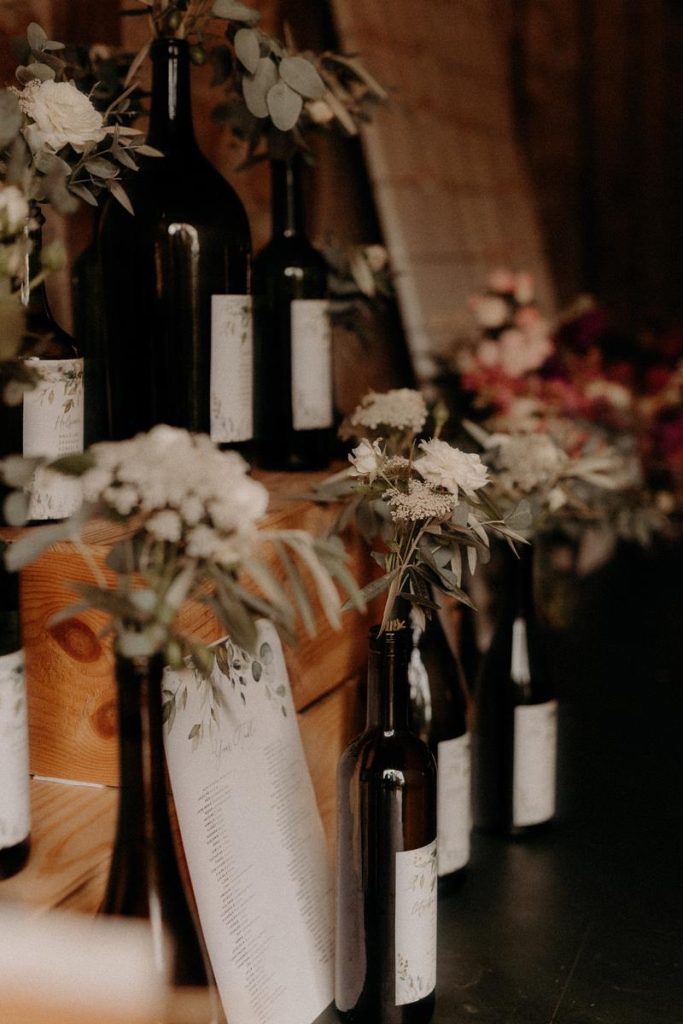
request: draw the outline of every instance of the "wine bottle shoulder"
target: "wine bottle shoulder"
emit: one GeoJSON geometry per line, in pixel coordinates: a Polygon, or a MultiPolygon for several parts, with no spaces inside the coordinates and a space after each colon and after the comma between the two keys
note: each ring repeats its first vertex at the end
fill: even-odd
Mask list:
{"type": "Polygon", "coordinates": [[[410,773],[410,778],[423,777],[430,779],[435,775],[436,769],[434,757],[426,743],[415,734],[406,730],[386,732],[379,728],[368,729],[353,741],[342,754],[339,764],[340,776],[358,771],[366,778],[370,776],[376,777],[379,781],[387,778],[386,773],[395,772],[410,773]]]}
{"type": "Polygon", "coordinates": [[[148,159],[134,177],[127,179],[125,188],[134,212],[133,216],[116,202],[110,200],[103,214],[101,234],[105,238],[110,231],[134,234],[146,230],[149,224],[164,221],[203,225],[224,231],[233,240],[240,238],[250,251],[251,236],[248,218],[241,200],[233,187],[206,158],[200,154],[189,164],[170,157],[148,159]]]}
{"type": "Polygon", "coordinates": [[[317,272],[324,282],[327,276],[327,267],[323,256],[310,242],[305,236],[299,234],[290,236],[277,236],[271,239],[257,255],[254,260],[254,268],[255,276],[259,273],[268,274],[274,270],[286,271],[288,267],[300,268],[317,272]]]}

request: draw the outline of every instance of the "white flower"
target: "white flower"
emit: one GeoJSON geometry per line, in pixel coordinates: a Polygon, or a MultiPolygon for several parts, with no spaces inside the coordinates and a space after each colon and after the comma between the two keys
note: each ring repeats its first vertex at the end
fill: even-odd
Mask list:
{"type": "Polygon", "coordinates": [[[384,246],[377,244],[373,244],[364,247],[365,258],[369,266],[373,273],[379,273],[387,266],[388,260],[387,250],[384,246]]]}
{"type": "Polygon", "coordinates": [[[105,489],[102,495],[105,501],[121,515],[125,516],[129,515],[132,511],[140,503],[140,497],[137,489],[129,485],[123,485],[121,486],[110,486],[105,489]]]}
{"type": "Polygon", "coordinates": [[[323,125],[328,123],[334,119],[335,115],[332,109],[324,99],[311,100],[306,103],[306,110],[313,123],[323,125]]]}
{"type": "Polygon", "coordinates": [[[80,92],[73,82],[48,81],[31,81],[17,95],[22,110],[32,122],[25,130],[26,141],[34,152],[45,150],[55,153],[70,144],[75,151],[82,152],[88,144],[100,142],[106,134],[102,116],[84,93],[80,92]]]}
{"type": "Polygon", "coordinates": [[[532,275],[527,272],[519,272],[515,275],[514,282],[514,296],[516,301],[521,305],[528,305],[534,300],[534,280],[532,275]]]}
{"type": "Polygon", "coordinates": [[[513,271],[505,267],[498,267],[489,273],[487,280],[487,287],[492,291],[499,293],[509,293],[513,292],[515,288],[516,276],[513,271]]]}
{"type": "Polygon", "coordinates": [[[104,492],[112,482],[112,475],[109,469],[99,466],[95,467],[85,472],[81,478],[81,483],[83,495],[85,501],[94,503],[98,501],[104,492]]]}
{"type": "Polygon", "coordinates": [[[354,473],[359,476],[367,476],[371,484],[380,470],[383,454],[379,441],[370,442],[366,439],[362,439],[359,445],[351,451],[348,457],[354,473]]]}
{"type": "Polygon", "coordinates": [[[443,519],[449,517],[453,511],[456,504],[456,500],[453,494],[436,490],[430,484],[417,480],[410,480],[408,493],[395,489],[391,489],[386,492],[392,520],[396,522],[403,521],[417,521],[433,518],[443,519]]]}
{"type": "Polygon", "coordinates": [[[364,426],[374,430],[381,426],[392,429],[409,430],[417,434],[423,427],[428,413],[426,404],[420,392],[412,389],[402,388],[383,393],[369,392],[350,416],[350,421],[352,425],[364,426]]]}
{"type": "Polygon", "coordinates": [[[204,560],[213,560],[227,567],[237,566],[246,552],[247,542],[237,534],[228,541],[214,529],[204,524],[199,524],[189,533],[187,545],[187,554],[191,557],[204,560]]]}
{"type": "Polygon", "coordinates": [[[539,487],[555,484],[569,461],[568,457],[553,441],[547,434],[533,434],[518,437],[502,435],[492,435],[490,442],[500,444],[499,460],[502,469],[508,473],[512,485],[527,493],[539,487]]]}
{"type": "Polygon", "coordinates": [[[471,297],[469,304],[477,323],[485,329],[491,329],[501,327],[508,319],[510,312],[508,305],[505,299],[497,295],[476,295],[471,297]]]}
{"type": "Polygon", "coordinates": [[[631,395],[628,389],[619,383],[611,381],[599,379],[589,381],[585,388],[585,397],[589,400],[593,401],[598,400],[603,400],[609,403],[616,409],[628,409],[631,404],[631,395]]]}
{"type": "Polygon", "coordinates": [[[158,540],[176,543],[180,540],[182,533],[182,522],[178,513],[172,510],[167,509],[156,512],[148,518],[145,524],[145,529],[158,540]]]}
{"type": "Polygon", "coordinates": [[[419,448],[426,453],[413,464],[415,468],[425,480],[435,486],[443,487],[457,498],[459,489],[472,498],[475,491],[486,485],[489,481],[488,470],[478,454],[464,452],[439,439],[420,442],[419,448]]]}
{"type": "Polygon", "coordinates": [[[501,368],[509,377],[520,377],[542,365],[553,351],[552,343],[542,329],[524,332],[516,329],[511,329],[503,332],[498,340],[498,361],[501,368]]]}
{"type": "Polygon", "coordinates": [[[23,192],[17,187],[13,185],[0,185],[0,237],[10,237],[17,234],[27,223],[29,215],[29,209],[28,202],[23,192]]]}

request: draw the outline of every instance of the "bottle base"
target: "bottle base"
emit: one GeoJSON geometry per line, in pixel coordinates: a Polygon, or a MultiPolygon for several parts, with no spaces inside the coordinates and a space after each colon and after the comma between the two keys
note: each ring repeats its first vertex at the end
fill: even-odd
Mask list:
{"type": "Polygon", "coordinates": [[[0,879],[6,879],[11,877],[21,871],[28,861],[30,850],[30,837],[27,838],[12,846],[0,850],[0,879]]]}
{"type": "Polygon", "coordinates": [[[347,1024],[429,1024],[434,1014],[435,1008],[435,991],[422,999],[411,1003],[400,1005],[371,1005],[367,1002],[360,1001],[354,1008],[347,1010],[342,1010],[335,1004],[336,1013],[339,1019],[347,1024]]]}

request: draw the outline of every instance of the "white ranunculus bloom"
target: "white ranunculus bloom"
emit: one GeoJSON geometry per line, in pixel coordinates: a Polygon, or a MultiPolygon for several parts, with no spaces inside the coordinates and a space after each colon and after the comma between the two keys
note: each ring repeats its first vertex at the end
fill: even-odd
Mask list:
{"type": "Polygon", "coordinates": [[[444,488],[457,497],[460,489],[471,498],[475,492],[489,482],[488,470],[478,454],[464,452],[436,438],[420,442],[419,447],[425,454],[414,462],[415,468],[428,483],[444,488]]]}
{"type": "Polygon", "coordinates": [[[501,327],[509,317],[509,308],[506,300],[497,295],[482,295],[473,297],[471,305],[474,316],[480,326],[487,329],[491,329],[501,327]]]}
{"type": "Polygon", "coordinates": [[[13,185],[0,185],[0,237],[12,237],[24,228],[28,220],[29,214],[29,205],[24,193],[17,187],[13,185]]]}
{"type": "Polygon", "coordinates": [[[20,106],[31,122],[25,130],[25,139],[34,153],[43,150],[55,153],[68,144],[78,152],[82,152],[88,144],[100,142],[106,135],[102,114],[97,111],[88,97],[77,88],[73,82],[48,81],[30,81],[18,95],[20,106]]]}
{"type": "Polygon", "coordinates": [[[373,482],[379,471],[383,455],[382,450],[378,441],[371,442],[364,438],[357,447],[353,449],[348,458],[352,465],[353,471],[359,476],[367,476],[370,482],[373,482]]]}

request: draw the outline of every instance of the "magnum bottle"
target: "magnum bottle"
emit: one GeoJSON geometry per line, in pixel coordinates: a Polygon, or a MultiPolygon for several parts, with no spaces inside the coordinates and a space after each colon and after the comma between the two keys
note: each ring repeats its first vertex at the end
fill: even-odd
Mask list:
{"type": "Polygon", "coordinates": [[[99,242],[107,338],[106,370],[112,438],[122,439],[161,423],[209,434],[218,444],[243,445],[253,437],[253,352],[250,286],[250,232],[245,210],[233,189],[201,153],[194,136],[191,113],[189,51],[185,40],[161,37],[152,43],[153,81],[148,143],[164,154],[161,158],[148,157],[126,184],[134,216],[110,199],[103,213],[99,242]]]}

